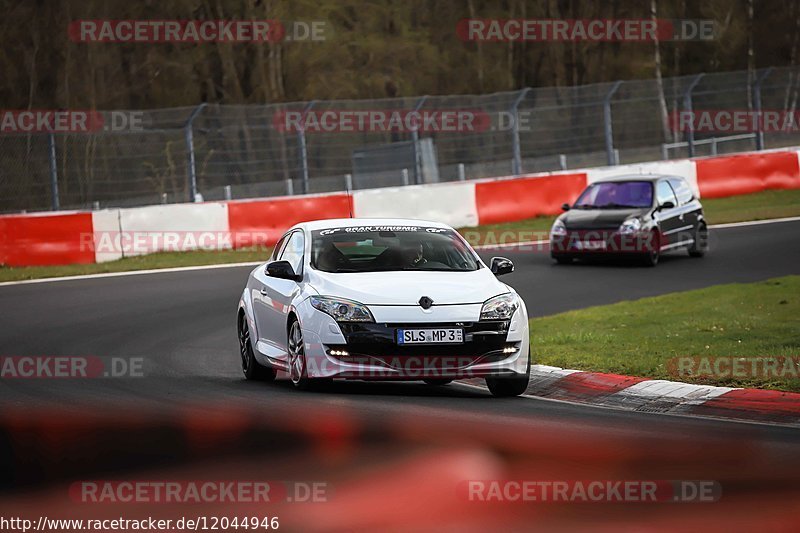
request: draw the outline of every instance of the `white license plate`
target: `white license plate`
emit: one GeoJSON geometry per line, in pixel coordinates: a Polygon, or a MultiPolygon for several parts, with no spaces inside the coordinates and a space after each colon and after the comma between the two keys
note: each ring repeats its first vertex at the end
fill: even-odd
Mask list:
{"type": "Polygon", "coordinates": [[[601,250],[606,248],[606,241],[577,241],[574,243],[576,249],[591,250],[601,250]]]}
{"type": "Polygon", "coordinates": [[[397,343],[401,345],[410,344],[444,344],[463,343],[463,330],[458,328],[439,328],[435,329],[397,329],[397,343]]]}

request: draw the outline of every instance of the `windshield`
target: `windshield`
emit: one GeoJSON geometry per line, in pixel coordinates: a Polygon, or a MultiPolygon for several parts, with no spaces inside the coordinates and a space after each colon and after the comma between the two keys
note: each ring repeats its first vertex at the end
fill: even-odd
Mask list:
{"type": "Polygon", "coordinates": [[[600,182],[592,184],[585,190],[574,204],[574,208],[580,209],[607,208],[643,208],[652,206],[653,196],[653,190],[652,183],[648,181],[625,181],[621,182],[600,182]]]}
{"type": "Polygon", "coordinates": [[[312,250],[311,265],[318,270],[334,273],[393,271],[476,271],[480,265],[472,252],[461,238],[451,229],[411,226],[357,226],[325,229],[312,232],[312,250]]]}

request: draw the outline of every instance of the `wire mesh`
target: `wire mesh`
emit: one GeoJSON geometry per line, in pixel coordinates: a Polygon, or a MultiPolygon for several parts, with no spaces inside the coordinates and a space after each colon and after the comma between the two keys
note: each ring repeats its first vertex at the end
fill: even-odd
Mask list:
{"type": "MultiPolygon", "coordinates": [[[[338,191],[436,181],[450,181],[512,174],[517,168],[524,173],[606,165],[611,155],[622,163],[688,156],[685,132],[670,127],[668,117],[686,109],[686,90],[697,80],[690,94],[694,110],[753,110],[755,80],[759,79],[762,110],[797,111],[800,88],[800,69],[774,68],[749,73],[741,71],[662,79],[663,97],[655,80],[622,81],[608,100],[614,82],[568,87],[547,87],[482,95],[455,95],[367,100],[318,101],[263,105],[209,105],[141,111],[141,128],[83,133],[0,134],[0,212],[48,210],[53,206],[52,176],[57,176],[59,206],[63,209],[126,206],[192,201],[192,153],[197,192],[203,201],[338,191]],[[409,128],[340,127],[345,114],[357,112],[398,113],[403,117],[414,111],[431,116],[449,112],[469,112],[478,118],[472,128],[421,128],[415,133],[409,128]],[[327,113],[340,123],[331,130],[308,128],[307,117],[321,117],[327,113]],[[420,146],[426,138],[433,148],[425,163],[434,165],[436,172],[423,172],[420,146]],[[383,153],[363,171],[356,158],[383,153]],[[287,127],[287,117],[301,117],[305,129],[287,127]]],[[[733,136],[696,132],[695,156],[755,149],[757,135],[733,136]]],[[[764,132],[765,148],[800,145],[800,132],[764,132]]]]}

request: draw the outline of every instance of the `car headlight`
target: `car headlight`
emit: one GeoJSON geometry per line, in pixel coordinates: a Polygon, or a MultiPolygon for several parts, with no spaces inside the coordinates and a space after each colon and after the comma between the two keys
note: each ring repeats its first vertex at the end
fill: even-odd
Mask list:
{"type": "Polygon", "coordinates": [[[567,230],[565,224],[558,218],[553,225],[551,229],[551,236],[563,237],[567,235],[567,230]]]}
{"type": "Polygon", "coordinates": [[[309,301],[313,307],[331,316],[338,322],[374,322],[374,318],[368,308],[363,304],[354,301],[341,298],[318,296],[312,296],[309,301]]]}
{"type": "Polygon", "coordinates": [[[516,295],[512,293],[506,293],[494,297],[484,302],[481,311],[480,320],[503,320],[510,319],[519,306],[518,300],[516,295]]]}
{"type": "Polygon", "coordinates": [[[638,218],[631,218],[624,221],[621,225],[618,231],[622,234],[629,234],[638,232],[642,226],[641,220],[638,218]]]}

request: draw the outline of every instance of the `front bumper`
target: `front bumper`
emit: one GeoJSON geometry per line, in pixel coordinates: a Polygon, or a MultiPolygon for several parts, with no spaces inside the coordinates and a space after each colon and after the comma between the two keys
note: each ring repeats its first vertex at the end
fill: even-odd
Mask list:
{"type": "MultiPolygon", "coordinates": [[[[503,321],[451,320],[426,322],[415,320],[411,321],[364,323],[337,323],[316,311],[315,318],[325,322],[307,330],[305,326],[307,368],[310,377],[372,380],[405,380],[445,378],[452,379],[493,376],[512,376],[526,373],[529,348],[527,313],[522,303],[511,319],[503,321]],[[464,343],[457,344],[398,345],[396,341],[397,329],[422,329],[451,327],[463,329],[464,343]]],[[[447,313],[458,313],[458,309],[450,309],[447,313]]]]}
{"type": "Polygon", "coordinates": [[[327,356],[339,362],[367,367],[360,369],[348,369],[341,377],[362,377],[366,369],[367,374],[387,378],[399,378],[475,377],[474,372],[478,371],[480,376],[491,375],[494,370],[491,366],[517,356],[522,343],[507,340],[510,321],[480,322],[384,324],[342,324],[342,330],[347,343],[340,345],[328,345],[326,351],[327,356]],[[464,342],[459,344],[399,345],[395,342],[397,330],[409,328],[463,328],[464,342]]]}
{"type": "Polygon", "coordinates": [[[552,257],[587,255],[615,255],[640,254],[649,252],[654,245],[653,232],[649,231],[643,231],[627,234],[621,234],[615,229],[606,229],[604,230],[568,230],[567,234],[562,236],[551,236],[550,243],[550,248],[552,257]]]}

